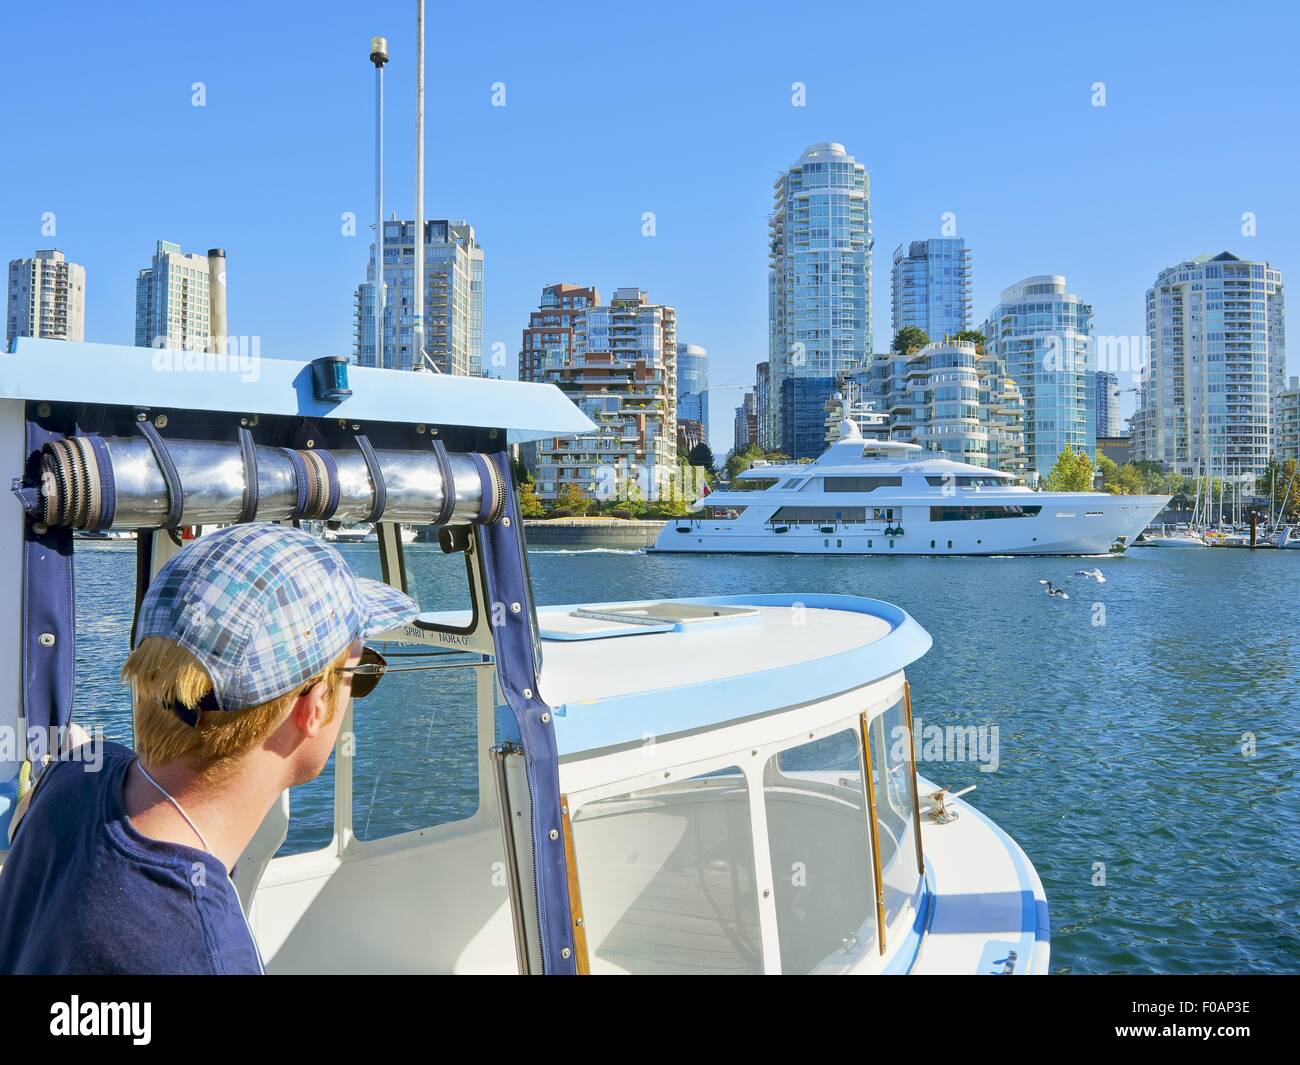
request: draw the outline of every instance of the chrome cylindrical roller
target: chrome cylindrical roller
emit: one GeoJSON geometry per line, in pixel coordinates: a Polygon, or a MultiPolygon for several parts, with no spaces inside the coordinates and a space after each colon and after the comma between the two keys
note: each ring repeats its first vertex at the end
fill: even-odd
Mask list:
{"type": "MultiPolygon", "coordinates": [[[[160,527],[167,518],[169,498],[167,482],[149,442],[142,437],[102,438],[93,448],[86,438],[74,437],[45,446],[42,473],[43,519],[46,524],[86,528],[142,529],[160,527]],[[112,512],[101,520],[107,505],[112,512]]],[[[294,455],[280,447],[256,446],[257,521],[326,518],[343,521],[365,520],[374,512],[375,492],[367,462],[359,450],[303,450],[294,455]],[[335,497],[338,504],[329,512],[328,503],[335,497]]],[[[454,452],[446,455],[451,484],[446,484],[438,456],[432,451],[375,451],[387,495],[382,521],[433,523],[443,512],[445,493],[454,495],[449,524],[497,521],[504,505],[504,475],[492,459],[454,452]]],[[[217,524],[236,521],[244,498],[245,463],[238,444],[173,439],[166,444],[182,488],[181,525],[217,524]]]]}

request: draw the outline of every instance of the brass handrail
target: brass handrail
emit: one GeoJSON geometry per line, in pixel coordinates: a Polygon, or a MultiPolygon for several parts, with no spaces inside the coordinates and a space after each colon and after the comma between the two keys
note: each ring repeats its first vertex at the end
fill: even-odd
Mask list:
{"type": "Polygon", "coordinates": [[[910,690],[910,681],[904,680],[904,698],[911,767],[911,787],[913,803],[913,816],[919,873],[924,877],[925,867],[922,846],[922,836],[916,763],[916,751],[910,690]]]}
{"type": "Polygon", "coordinates": [[[866,712],[861,712],[860,717],[860,728],[863,758],[863,772],[866,785],[869,810],[870,834],[870,842],[874,876],[879,947],[879,954],[884,955],[886,951],[886,931],[883,878],[879,842],[879,828],[870,750],[868,718],[866,712]]]}
{"type": "Polygon", "coordinates": [[[572,917],[576,971],[578,975],[590,975],[590,967],[588,945],[581,899],[577,862],[573,838],[568,795],[562,794],[560,798],[563,840],[567,874],[569,903],[572,917]]]}

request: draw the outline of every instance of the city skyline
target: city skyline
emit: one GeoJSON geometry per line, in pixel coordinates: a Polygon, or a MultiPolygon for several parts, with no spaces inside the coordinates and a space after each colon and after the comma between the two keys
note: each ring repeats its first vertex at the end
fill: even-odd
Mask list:
{"type": "MultiPolygon", "coordinates": [[[[974,308],[977,322],[1018,277],[1061,273],[1094,307],[1097,336],[1144,336],[1144,292],[1165,265],[1222,249],[1292,271],[1300,228],[1287,196],[1298,153],[1262,112],[1238,109],[1211,84],[1175,77],[1188,63],[1209,65],[1222,32],[1250,39],[1260,86],[1284,113],[1298,102],[1282,46],[1297,18],[1287,10],[1210,15],[1114,37],[1100,17],[1083,26],[1063,12],[1039,12],[1031,25],[984,26],[976,13],[947,10],[939,22],[983,58],[980,74],[955,99],[950,85],[917,79],[906,115],[888,106],[888,88],[914,61],[904,50],[855,69],[795,58],[755,70],[753,54],[777,54],[780,32],[757,17],[733,50],[715,48],[731,28],[724,14],[681,8],[687,54],[715,59],[678,84],[661,79],[651,55],[593,55],[596,27],[519,11],[502,31],[500,18],[464,10],[445,11],[444,35],[494,41],[492,50],[450,49],[432,83],[427,217],[466,218],[489,249],[484,314],[485,371],[512,376],[519,326],[541,286],[558,278],[600,277],[649,289],[676,306],[691,340],[711,352],[711,444],[725,452],[734,410],[766,349],[766,226],[773,177],[813,142],[841,142],[870,172],[877,251],[941,235],[946,213],[975,253],[974,308]],[[590,98],[583,128],[645,111],[662,130],[662,154],[584,164],[585,136],[553,127],[551,104],[617,68],[620,78],[590,98]],[[1014,173],[996,165],[926,165],[950,155],[954,119],[974,152],[1012,124],[1022,141],[1043,129],[1043,149],[1019,156],[1014,173]],[[1025,99],[1011,61],[1021,46],[1054,34],[1056,53],[1035,96],[1025,99]],[[1232,166],[1198,130],[1227,123],[1232,127],[1232,166]],[[1151,153],[1146,143],[1156,118],[1173,148],[1151,153]],[[1070,128],[1068,161],[1047,130],[1070,128]],[[725,151],[718,150],[718,117],[731,128],[725,151]],[[490,362],[493,343],[505,343],[504,367],[490,362]],[[521,177],[519,158],[541,160],[521,177]],[[492,106],[500,82],[506,107],[492,106]]],[[[11,132],[13,159],[41,158],[40,168],[6,167],[0,246],[6,261],[55,246],[88,271],[86,337],[127,344],[133,334],[134,276],[160,237],[200,249],[220,242],[238,265],[229,296],[237,333],[260,335],[265,355],[299,358],[352,351],[353,293],[366,265],[372,196],[369,35],[390,36],[386,203],[408,218],[412,193],[413,62],[407,5],[381,2],[364,12],[328,3],[306,24],[291,11],[237,6],[216,26],[190,11],[171,11],[146,26],[97,10],[57,30],[76,77],[44,81],[40,98],[25,92],[48,60],[19,49],[0,81],[30,112],[11,132]],[[176,173],[138,146],[146,135],[168,145],[167,156],[202,163],[176,173]],[[291,31],[302,46],[286,56],[273,43],[291,31]],[[297,260],[291,277],[281,269],[286,243],[297,260]],[[96,183],[81,178],[87,159],[96,160],[96,183]]],[[[929,40],[935,16],[837,11],[846,33],[864,27],[900,39],[929,40]]],[[[54,12],[11,12],[11,31],[30,40],[55,32],[54,12]]],[[[889,297],[888,279],[877,263],[872,294],[878,320],[889,297]]],[[[603,11],[600,33],[633,16],[603,11]]],[[[879,320],[875,348],[887,346],[879,320]]]]}

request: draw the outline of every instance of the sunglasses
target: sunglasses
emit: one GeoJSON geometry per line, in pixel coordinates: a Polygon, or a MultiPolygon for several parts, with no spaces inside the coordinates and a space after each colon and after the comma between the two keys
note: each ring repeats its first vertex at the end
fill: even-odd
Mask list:
{"type": "MultiPolygon", "coordinates": [[[[461,661],[450,663],[432,663],[417,665],[392,665],[377,651],[370,646],[364,647],[357,665],[352,667],[343,667],[335,672],[352,675],[351,694],[352,699],[362,699],[372,693],[386,673],[395,672],[421,671],[450,668],[464,668],[468,663],[461,661]]],[[[442,652],[435,657],[445,657],[442,652]]]]}

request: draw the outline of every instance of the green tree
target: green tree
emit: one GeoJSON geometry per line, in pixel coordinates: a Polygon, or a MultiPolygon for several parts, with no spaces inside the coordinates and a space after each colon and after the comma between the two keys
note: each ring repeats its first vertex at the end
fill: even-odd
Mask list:
{"type": "Polygon", "coordinates": [[[1283,459],[1275,457],[1270,460],[1256,483],[1256,492],[1262,498],[1267,500],[1270,511],[1280,515],[1281,520],[1288,522],[1300,520],[1300,476],[1297,472],[1297,460],[1290,458],[1283,459]]]}
{"type": "Polygon", "coordinates": [[[571,482],[566,482],[557,492],[553,509],[567,509],[577,516],[582,516],[586,514],[589,508],[591,501],[577,485],[571,482]]]}
{"type": "Polygon", "coordinates": [[[687,457],[688,465],[709,469],[713,468],[715,460],[713,452],[707,443],[701,442],[691,448],[687,457]]]}
{"type": "Polygon", "coordinates": [[[1117,477],[1117,494],[1132,495],[1148,494],[1143,476],[1134,464],[1130,462],[1119,467],[1117,477]]]}
{"type": "Polygon", "coordinates": [[[1098,452],[1097,470],[1101,477],[1103,489],[1112,494],[1129,494],[1122,490],[1119,481],[1119,466],[1105,454],[1098,452]]]}
{"type": "Polygon", "coordinates": [[[544,516],[545,512],[543,505],[536,493],[534,484],[530,481],[519,483],[518,493],[520,512],[523,518],[540,518],[544,516]]]}
{"type": "Polygon", "coordinates": [[[751,444],[740,452],[734,451],[727,457],[725,468],[728,480],[734,481],[738,475],[751,467],[757,461],[761,460],[764,456],[763,451],[755,444],[751,444]]]}
{"type": "Polygon", "coordinates": [[[1125,464],[1132,467],[1142,482],[1142,490],[1136,494],[1168,495],[1173,496],[1182,491],[1185,480],[1177,474],[1165,473],[1158,462],[1151,460],[1142,460],[1125,464]]]}
{"type": "Polygon", "coordinates": [[[1093,490],[1093,465],[1086,452],[1081,451],[1076,453],[1068,444],[1060,454],[1056,463],[1046,479],[1044,486],[1047,491],[1070,492],[1085,492],[1093,490]]]}
{"type": "Polygon", "coordinates": [[[686,517],[690,511],[689,503],[680,497],[666,500],[661,500],[656,508],[659,516],[666,518],[686,517]]]}
{"type": "Polygon", "coordinates": [[[634,518],[640,518],[646,511],[646,501],[638,477],[631,475],[627,475],[621,480],[621,498],[619,509],[626,511],[634,518]]]}
{"type": "Polygon", "coordinates": [[[733,480],[741,473],[749,469],[758,461],[766,461],[772,463],[789,463],[789,456],[779,451],[764,451],[752,444],[744,450],[738,453],[733,451],[726,461],[725,468],[729,480],[733,480]]]}
{"type": "Polygon", "coordinates": [[[931,342],[927,332],[917,327],[909,326],[901,329],[896,333],[893,343],[893,351],[898,354],[906,355],[919,350],[931,342]]]}
{"type": "Polygon", "coordinates": [[[978,330],[962,330],[955,334],[951,339],[955,342],[974,343],[978,353],[982,354],[986,341],[984,334],[978,330]]]}

